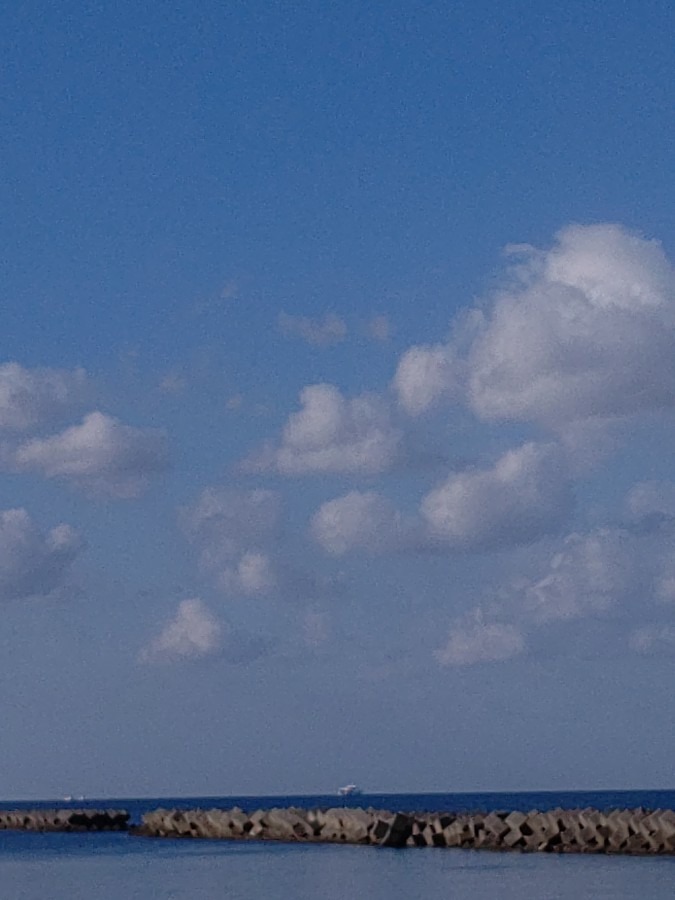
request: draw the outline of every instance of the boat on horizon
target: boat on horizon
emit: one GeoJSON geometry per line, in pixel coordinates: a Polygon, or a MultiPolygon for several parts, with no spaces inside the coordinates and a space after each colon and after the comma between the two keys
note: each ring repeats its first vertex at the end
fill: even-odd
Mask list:
{"type": "Polygon", "coordinates": [[[347,796],[361,795],[363,793],[362,789],[355,784],[351,783],[339,788],[338,791],[338,796],[346,797],[347,796]]]}

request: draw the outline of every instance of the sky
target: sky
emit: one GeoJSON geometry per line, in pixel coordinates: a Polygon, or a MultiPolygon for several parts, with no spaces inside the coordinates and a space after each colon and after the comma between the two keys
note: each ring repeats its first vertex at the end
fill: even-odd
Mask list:
{"type": "Polygon", "coordinates": [[[372,2],[64,2],[47,7],[29,0],[0,11],[1,118],[0,544],[0,798],[109,797],[332,792],[349,781],[373,791],[671,788],[675,666],[675,125],[673,109],[675,7],[667,0],[372,2]]]}

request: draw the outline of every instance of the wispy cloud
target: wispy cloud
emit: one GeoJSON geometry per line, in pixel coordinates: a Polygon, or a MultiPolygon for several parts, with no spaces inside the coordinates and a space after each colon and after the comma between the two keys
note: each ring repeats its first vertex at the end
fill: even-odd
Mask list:
{"type": "Polygon", "coordinates": [[[347,326],[343,319],[333,313],[327,313],[321,318],[314,318],[302,316],[294,316],[281,312],[278,318],[278,327],[282,334],[288,337],[296,337],[313,346],[324,347],[342,342],[346,338],[348,331],[347,326]]]}
{"type": "Polygon", "coordinates": [[[371,339],[377,341],[384,343],[390,339],[392,330],[391,324],[389,318],[385,315],[379,315],[374,317],[367,323],[366,332],[371,339]]]}
{"type": "Polygon", "coordinates": [[[525,649],[525,638],[519,629],[512,624],[490,620],[481,609],[477,608],[463,617],[456,620],[451,627],[446,642],[436,653],[436,658],[441,666],[464,666],[505,661],[521,654],[525,649]]]}

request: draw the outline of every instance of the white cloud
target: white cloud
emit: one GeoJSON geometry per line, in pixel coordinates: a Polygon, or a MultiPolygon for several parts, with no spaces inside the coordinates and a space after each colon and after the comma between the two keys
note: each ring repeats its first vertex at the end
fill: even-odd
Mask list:
{"type": "Polygon", "coordinates": [[[342,342],[347,334],[347,326],[341,318],[332,313],[325,314],[322,318],[314,318],[299,316],[293,316],[282,312],[278,320],[279,328],[284,335],[299,338],[314,346],[327,346],[342,342]]]}
{"type": "Polygon", "coordinates": [[[660,246],[612,225],[571,226],[561,231],[553,248],[545,254],[529,249],[524,256],[525,278],[517,290],[499,296],[470,352],[470,401],[475,411],[485,419],[533,420],[555,427],[559,422],[598,417],[620,416],[675,404],[675,273],[660,246]]]}
{"type": "Polygon", "coordinates": [[[0,600],[22,599],[33,597],[48,597],[57,593],[68,585],[71,575],[72,564],[83,547],[83,543],[77,532],[67,524],[60,524],[43,534],[24,508],[0,510],[0,600]]]}
{"type": "Polygon", "coordinates": [[[54,436],[30,440],[19,446],[13,459],[19,471],[35,471],[49,478],[65,478],[88,492],[104,494],[119,498],[134,498],[145,490],[151,477],[165,469],[167,464],[166,436],[162,430],[137,428],[122,424],[117,420],[100,412],[92,412],[85,417],[81,425],[73,426],[54,436]]]}
{"type": "Polygon", "coordinates": [[[423,498],[420,509],[432,537],[454,548],[483,549],[514,546],[532,541],[557,530],[568,516],[571,506],[571,496],[567,474],[556,445],[527,443],[519,448],[505,453],[492,468],[455,473],[423,498]]]}
{"type": "Polygon", "coordinates": [[[640,589],[644,589],[643,562],[637,540],[628,532],[619,528],[600,528],[585,534],[574,533],[564,539],[561,550],[552,556],[546,574],[526,587],[524,594],[526,610],[538,621],[572,619],[603,613],[626,602],[640,589]]]}
{"type": "Polygon", "coordinates": [[[641,518],[653,515],[661,515],[675,518],[675,483],[669,482],[648,481],[636,484],[629,493],[627,500],[627,505],[632,517],[641,518]]]}
{"type": "Polygon", "coordinates": [[[542,252],[531,247],[519,247],[520,264],[512,270],[512,286],[494,296],[485,311],[477,310],[468,318],[471,327],[445,345],[411,348],[401,360],[395,383],[402,405],[412,413],[421,412],[455,390],[455,357],[460,357],[466,367],[466,400],[478,417],[485,420],[537,422],[559,432],[586,420],[605,420],[675,406],[675,271],[658,242],[646,240],[614,224],[586,226],[572,225],[558,232],[553,247],[542,252]]]}
{"type": "Polygon", "coordinates": [[[175,614],[146,646],[141,649],[138,658],[141,663],[175,663],[217,655],[231,664],[244,664],[254,661],[270,650],[270,643],[263,639],[233,628],[230,624],[214,614],[200,598],[192,598],[180,602],[175,614]]]}
{"type": "Polygon", "coordinates": [[[180,603],[175,615],[162,630],[141,652],[139,658],[141,662],[172,662],[203,657],[216,653],[223,647],[224,625],[199,598],[185,600],[180,603]]]}
{"type": "Polygon", "coordinates": [[[399,453],[401,434],[392,425],[387,407],[377,395],[363,394],[351,399],[345,398],[336,387],[328,384],[316,384],[304,388],[300,393],[301,411],[291,414],[284,427],[280,444],[276,447],[269,447],[261,454],[248,460],[244,466],[251,471],[274,470],[284,475],[294,476],[319,473],[376,474],[391,469],[399,453]]]}
{"type": "Polygon", "coordinates": [[[323,503],[313,516],[310,527],[313,538],[329,553],[338,556],[352,550],[361,549],[372,552],[391,549],[403,541],[403,528],[401,517],[387,500],[375,492],[363,492],[353,491],[341,497],[323,503]]]}
{"type": "Polygon", "coordinates": [[[504,661],[513,658],[525,650],[525,640],[519,629],[511,624],[485,620],[485,615],[481,609],[477,609],[454,622],[445,645],[434,654],[441,666],[466,666],[480,663],[504,661]]]}
{"type": "Polygon", "coordinates": [[[422,498],[419,515],[404,518],[385,497],[373,491],[353,491],[322,504],[313,516],[310,525],[310,534],[327,552],[337,556],[357,550],[375,553],[397,551],[456,551],[497,549],[530,543],[559,530],[571,511],[572,502],[570,484],[559,448],[554,444],[528,443],[503,455],[492,468],[454,473],[422,498]]]}
{"type": "Polygon", "coordinates": [[[429,346],[413,346],[404,353],[398,365],[393,384],[401,405],[410,415],[418,415],[425,412],[443,398],[459,398],[461,394],[461,366],[452,347],[441,344],[429,346]]]}
{"type": "Polygon", "coordinates": [[[268,554],[258,551],[246,551],[231,565],[224,565],[218,573],[218,584],[228,594],[239,594],[252,597],[265,595],[271,593],[277,586],[277,574],[273,563],[268,554]]]}
{"type": "Polygon", "coordinates": [[[53,419],[72,408],[83,400],[87,384],[87,377],[84,369],[62,370],[43,368],[27,369],[15,362],[0,364],[0,428],[24,430],[53,419]]]}
{"type": "Polygon", "coordinates": [[[188,537],[200,551],[200,565],[203,571],[213,576],[221,588],[229,595],[260,596],[275,590],[278,578],[275,565],[266,547],[277,537],[281,507],[279,495],[272,491],[259,489],[248,491],[210,487],[202,491],[196,503],[182,512],[182,522],[188,537]]]}

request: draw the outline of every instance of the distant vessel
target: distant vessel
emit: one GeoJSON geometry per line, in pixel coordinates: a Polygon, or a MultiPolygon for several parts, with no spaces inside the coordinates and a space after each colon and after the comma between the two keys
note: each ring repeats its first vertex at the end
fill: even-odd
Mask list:
{"type": "Polygon", "coordinates": [[[346,797],[347,796],[359,795],[363,793],[363,791],[357,785],[352,783],[339,788],[338,791],[338,796],[346,797]]]}

